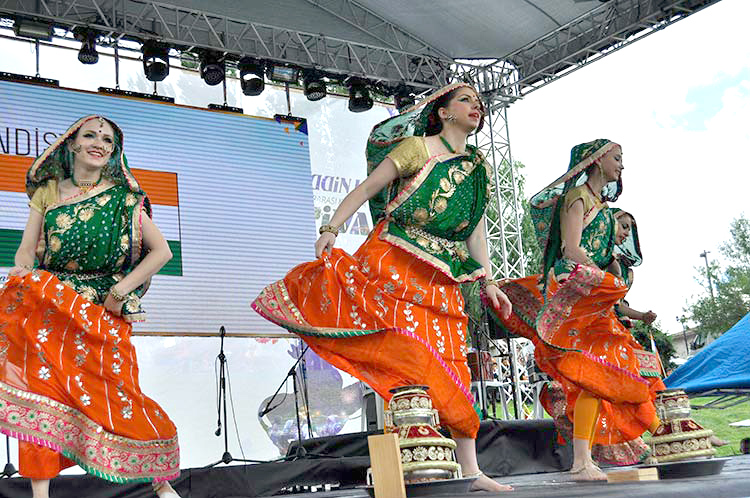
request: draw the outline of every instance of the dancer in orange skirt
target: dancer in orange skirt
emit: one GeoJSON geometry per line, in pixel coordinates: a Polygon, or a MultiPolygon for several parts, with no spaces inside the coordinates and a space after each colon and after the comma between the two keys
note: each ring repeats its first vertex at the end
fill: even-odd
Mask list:
{"type": "Polygon", "coordinates": [[[152,482],[159,497],[179,498],[167,481],[179,476],[179,449],[175,426],[161,408],[141,392],[135,351],[131,342],[132,322],[145,319],[139,302],[152,277],[172,256],[163,236],[152,221],[149,201],[128,168],[122,149],[123,134],[113,122],[100,116],[87,116],[77,121],[31,165],[25,182],[30,199],[30,214],[14,263],[0,296],[0,431],[19,440],[19,473],[31,479],[33,498],[49,498],[49,480],[65,468],[77,464],[90,474],[115,482],[152,482]]]}
{"type": "Polygon", "coordinates": [[[459,284],[483,278],[487,298],[506,315],[511,305],[493,280],[485,278],[490,268],[485,237],[484,211],[489,197],[491,169],[477,149],[466,144],[467,137],[483,123],[483,107],[474,89],[467,84],[454,84],[443,88],[414,107],[374,127],[367,144],[369,177],[344,199],[328,225],[322,225],[316,247],[317,261],[296,266],[284,279],[266,287],[252,305],[255,310],[269,320],[301,336],[323,358],[371,386],[382,398],[391,399],[390,388],[413,384],[427,385],[442,422],[449,427],[457,443],[457,457],[465,476],[478,476],[473,488],[494,491],[509,489],[483,475],[477,465],[475,441],[479,423],[470,391],[470,375],[466,360],[467,321],[459,284]],[[368,199],[376,226],[354,256],[333,248],[338,228],[368,199]]]}
{"type": "Polygon", "coordinates": [[[605,476],[592,460],[591,445],[598,445],[598,455],[607,461],[639,460],[647,455],[640,438],[645,430],[653,431],[660,425],[653,403],[656,391],[664,389],[656,356],[643,350],[617,318],[613,307],[624,297],[628,290],[615,257],[617,227],[613,213],[605,202],[616,200],[621,191],[622,151],[619,145],[608,140],[600,139],[573,147],[568,172],[531,199],[532,215],[541,246],[545,248],[543,280],[536,276],[511,282],[502,287],[513,303],[515,316],[504,320],[509,329],[534,341],[537,365],[555,381],[545,403],[547,410],[572,424],[574,461],[571,471],[575,480],[605,480],[605,476]]]}

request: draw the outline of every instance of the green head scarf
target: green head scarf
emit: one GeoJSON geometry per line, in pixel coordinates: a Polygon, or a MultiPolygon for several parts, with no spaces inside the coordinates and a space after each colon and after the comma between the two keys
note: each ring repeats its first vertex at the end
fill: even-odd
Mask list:
{"type": "Polygon", "coordinates": [[[615,254],[617,254],[620,262],[624,268],[628,268],[641,265],[643,259],[639,242],[638,231],[636,221],[632,214],[619,208],[611,208],[615,218],[619,223],[619,218],[626,215],[630,216],[632,223],[631,230],[627,238],[621,244],[617,244],[615,248],[615,254]]]}
{"type": "MultiPolygon", "coordinates": [[[[368,175],[372,173],[374,170],[401,141],[409,137],[418,136],[424,136],[431,124],[430,117],[436,103],[444,96],[461,88],[469,88],[475,91],[474,87],[466,83],[454,83],[441,88],[415,105],[402,111],[399,115],[387,119],[375,125],[369,136],[366,151],[368,175]]],[[[369,204],[374,223],[384,216],[386,206],[397,191],[390,185],[370,199],[369,204]]],[[[467,145],[467,154],[471,156],[476,155],[476,148],[467,145]]],[[[477,130],[481,129],[484,120],[480,120],[480,124],[477,130]]]]}
{"type": "MultiPolygon", "coordinates": [[[[79,129],[86,123],[92,120],[109,123],[114,132],[113,150],[110,159],[102,171],[102,175],[116,184],[122,185],[135,193],[144,193],[131,171],[128,165],[123,149],[123,134],[120,128],[110,119],[97,115],[89,115],[81,118],[74,123],[33,162],[26,175],[26,193],[31,198],[36,190],[52,178],[58,181],[71,177],[74,159],[73,154],[67,145],[74,140],[79,129]]],[[[151,211],[150,204],[146,197],[145,205],[149,216],[151,211]]]]}
{"type": "MultiPolygon", "coordinates": [[[[544,251],[543,263],[544,263],[543,273],[545,276],[560,254],[561,244],[560,216],[564,198],[566,193],[573,188],[584,184],[588,178],[587,170],[618,144],[607,139],[598,139],[593,141],[580,144],[572,148],[567,172],[531,198],[531,214],[535,230],[540,246],[544,251]]],[[[601,192],[603,201],[614,202],[622,192],[622,183],[620,178],[605,185],[601,192]]]]}

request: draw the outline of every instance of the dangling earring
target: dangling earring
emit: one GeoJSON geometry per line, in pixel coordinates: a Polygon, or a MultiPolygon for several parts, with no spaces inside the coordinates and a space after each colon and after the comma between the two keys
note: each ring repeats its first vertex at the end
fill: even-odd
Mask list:
{"type": "Polygon", "coordinates": [[[79,144],[72,144],[71,146],[71,150],[76,154],[80,153],[82,149],[82,146],[79,144]]]}
{"type": "Polygon", "coordinates": [[[450,122],[455,122],[456,120],[456,116],[453,114],[448,114],[445,119],[450,122]]]}

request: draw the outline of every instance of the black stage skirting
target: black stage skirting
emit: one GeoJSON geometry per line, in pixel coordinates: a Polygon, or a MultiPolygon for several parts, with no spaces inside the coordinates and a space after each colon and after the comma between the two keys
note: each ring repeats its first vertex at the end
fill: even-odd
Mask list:
{"type": "MultiPolygon", "coordinates": [[[[305,441],[303,445],[308,457],[294,461],[260,464],[183,470],[181,476],[173,485],[183,498],[217,498],[269,496],[286,493],[295,488],[331,484],[337,489],[362,485],[369,462],[366,432],[305,441]]],[[[481,424],[477,442],[480,465],[489,476],[501,476],[568,470],[572,460],[572,452],[569,446],[558,446],[553,423],[549,420],[531,420],[527,421],[486,421],[481,424]]],[[[87,475],[83,476],[62,476],[52,481],[51,496],[55,498],[121,498],[154,497],[150,487],[142,484],[116,485],[87,475]]],[[[17,498],[31,496],[28,479],[13,478],[0,481],[0,497],[17,498]]],[[[292,447],[289,454],[294,454],[296,450],[292,447]]]]}

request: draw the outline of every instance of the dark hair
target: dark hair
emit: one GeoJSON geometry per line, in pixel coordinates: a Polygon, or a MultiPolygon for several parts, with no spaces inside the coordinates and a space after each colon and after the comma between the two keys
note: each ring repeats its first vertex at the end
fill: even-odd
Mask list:
{"type": "MultiPolygon", "coordinates": [[[[466,87],[459,87],[437,98],[433,104],[432,109],[427,119],[427,124],[425,128],[425,136],[431,136],[439,134],[442,130],[443,125],[438,112],[440,108],[445,108],[448,104],[455,96],[458,91],[466,87]]],[[[479,124],[476,129],[475,133],[481,130],[484,123],[485,109],[483,104],[480,99],[480,108],[481,116],[479,124]]]]}

